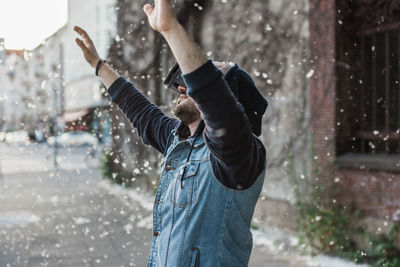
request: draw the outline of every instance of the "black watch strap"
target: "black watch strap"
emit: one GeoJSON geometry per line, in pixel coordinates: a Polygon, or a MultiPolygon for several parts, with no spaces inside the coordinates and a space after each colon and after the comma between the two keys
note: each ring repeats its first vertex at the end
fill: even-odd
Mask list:
{"type": "Polygon", "coordinates": [[[98,76],[98,74],[99,70],[102,65],[102,64],[106,62],[107,61],[103,59],[99,59],[99,60],[96,66],[95,75],[98,76]]]}

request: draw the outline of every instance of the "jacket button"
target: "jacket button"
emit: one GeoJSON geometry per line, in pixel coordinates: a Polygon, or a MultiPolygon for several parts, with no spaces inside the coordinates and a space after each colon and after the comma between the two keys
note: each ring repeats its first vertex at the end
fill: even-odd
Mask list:
{"type": "Polygon", "coordinates": [[[169,171],[174,169],[169,165],[168,164],[165,168],[166,171],[169,171]]]}
{"type": "Polygon", "coordinates": [[[159,232],[154,231],[153,235],[154,233],[154,236],[159,236],[159,232]]]}

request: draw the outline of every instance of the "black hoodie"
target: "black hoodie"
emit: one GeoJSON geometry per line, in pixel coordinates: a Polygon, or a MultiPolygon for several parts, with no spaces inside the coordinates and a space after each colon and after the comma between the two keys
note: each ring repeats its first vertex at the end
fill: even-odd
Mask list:
{"type": "MultiPolygon", "coordinates": [[[[211,160],[214,173],[218,180],[227,187],[235,189],[245,189],[251,186],[265,166],[266,152],[262,143],[254,134],[259,135],[261,131],[261,120],[267,106],[267,102],[258,91],[249,75],[235,64],[227,73],[224,78],[222,74],[214,65],[210,59],[208,62],[193,72],[182,76],[188,87],[188,94],[196,103],[202,115],[206,127],[199,127],[197,131],[202,131],[207,145],[211,153],[211,160]]],[[[144,143],[152,146],[165,155],[167,150],[173,139],[172,131],[179,128],[178,133],[184,138],[188,138],[190,134],[187,127],[178,120],[164,115],[160,109],[154,105],[128,81],[121,77],[112,84],[108,91],[111,98],[127,116],[142,138],[144,143]]]]}

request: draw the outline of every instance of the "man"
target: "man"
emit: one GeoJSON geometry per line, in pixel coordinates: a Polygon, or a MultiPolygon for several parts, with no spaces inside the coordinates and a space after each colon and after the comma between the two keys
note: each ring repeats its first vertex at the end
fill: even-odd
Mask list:
{"type": "MultiPolygon", "coordinates": [[[[179,120],[167,117],[129,82],[124,79],[105,62],[100,59],[90,38],[80,27],[74,27],[83,40],[77,38],[76,42],[82,50],[85,58],[100,77],[107,88],[111,98],[121,109],[136,128],[144,143],[149,144],[165,155],[165,159],[162,165],[162,172],[156,194],[153,213],[153,229],[154,233],[148,266],[247,266],[252,248],[252,235],[250,229],[251,218],[263,184],[266,164],[264,146],[256,136],[261,134],[261,118],[268,104],[258,91],[249,75],[235,65],[228,70],[224,77],[221,71],[204,55],[202,51],[191,39],[175,17],[169,0],[156,0],[154,7],[148,4],[143,7],[152,28],[161,33],[169,45],[178,63],[169,74],[166,81],[169,87],[174,88],[180,95],[174,110],[179,120]]],[[[223,72],[226,65],[218,64],[223,72]]]]}

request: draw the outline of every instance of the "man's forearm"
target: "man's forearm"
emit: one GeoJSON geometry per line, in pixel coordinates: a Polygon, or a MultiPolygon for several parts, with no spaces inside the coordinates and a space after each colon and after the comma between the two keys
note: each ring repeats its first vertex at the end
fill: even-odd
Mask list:
{"type": "Polygon", "coordinates": [[[108,63],[104,63],[100,68],[98,74],[101,79],[103,83],[106,87],[108,89],[120,76],[108,63]]]}
{"type": "Polygon", "coordinates": [[[201,49],[189,36],[181,24],[176,24],[178,25],[166,32],[162,32],[162,34],[166,40],[174,55],[178,63],[183,74],[192,72],[197,69],[204,64],[207,60],[206,56],[201,49]]]}

